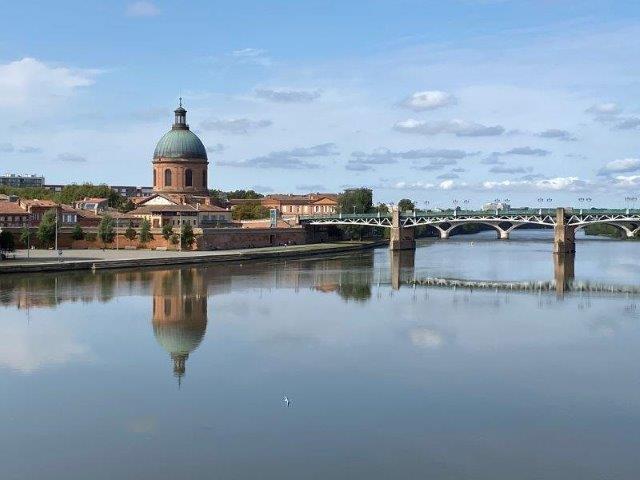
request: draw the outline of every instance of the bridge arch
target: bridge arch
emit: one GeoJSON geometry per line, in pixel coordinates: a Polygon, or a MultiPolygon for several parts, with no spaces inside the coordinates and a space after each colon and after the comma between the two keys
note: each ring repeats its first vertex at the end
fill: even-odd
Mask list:
{"type": "Polygon", "coordinates": [[[627,238],[632,238],[640,233],[640,223],[624,222],[617,222],[609,220],[597,221],[598,220],[581,224],[576,226],[575,230],[577,231],[585,228],[591,225],[606,225],[611,226],[615,228],[619,231],[627,238]]]}
{"type": "Polygon", "coordinates": [[[434,224],[434,227],[438,229],[441,235],[441,238],[449,238],[452,232],[465,225],[484,225],[493,228],[496,232],[499,239],[508,239],[511,232],[517,228],[523,225],[522,223],[506,222],[469,221],[463,222],[454,222],[447,224],[444,226],[434,224]]]}

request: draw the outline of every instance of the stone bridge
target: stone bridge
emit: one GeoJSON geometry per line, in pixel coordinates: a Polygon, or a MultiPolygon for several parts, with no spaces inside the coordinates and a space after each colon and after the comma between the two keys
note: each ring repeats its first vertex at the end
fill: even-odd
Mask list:
{"type": "Polygon", "coordinates": [[[554,209],[513,209],[495,212],[460,210],[444,212],[421,211],[417,210],[401,212],[396,209],[386,214],[349,214],[301,216],[300,223],[312,225],[351,225],[387,228],[391,229],[390,242],[390,250],[415,249],[414,227],[429,226],[435,228],[443,239],[448,239],[453,230],[463,225],[480,224],[495,228],[499,239],[508,239],[510,232],[519,227],[527,225],[536,225],[554,229],[554,253],[575,253],[575,232],[579,229],[591,225],[601,224],[610,225],[623,231],[626,236],[630,238],[640,233],[640,209],[578,209],[561,207],[554,209]]]}

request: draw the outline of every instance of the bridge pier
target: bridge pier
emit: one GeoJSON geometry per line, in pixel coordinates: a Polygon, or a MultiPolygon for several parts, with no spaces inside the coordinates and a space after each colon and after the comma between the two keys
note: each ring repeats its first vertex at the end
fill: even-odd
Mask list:
{"type": "Polygon", "coordinates": [[[400,287],[403,281],[409,280],[413,280],[414,276],[415,260],[415,250],[390,250],[390,263],[391,285],[394,290],[398,290],[400,287]]]}
{"type": "Polygon", "coordinates": [[[575,253],[560,253],[554,255],[554,276],[556,293],[558,297],[563,297],[566,291],[570,289],[575,276],[575,253]]]}
{"type": "Polygon", "coordinates": [[[553,252],[557,254],[570,254],[575,253],[575,227],[567,225],[568,217],[564,208],[557,208],[556,213],[556,223],[554,229],[554,248],[553,252]]]}
{"type": "Polygon", "coordinates": [[[389,248],[393,251],[400,250],[411,250],[415,249],[415,233],[413,228],[404,228],[400,220],[400,212],[396,207],[392,211],[392,226],[390,236],[389,248]]]}
{"type": "Polygon", "coordinates": [[[449,237],[449,230],[439,229],[438,229],[440,233],[440,238],[443,239],[448,239],[449,237]]]}
{"type": "Polygon", "coordinates": [[[499,239],[504,240],[508,240],[509,238],[509,231],[504,230],[500,229],[499,231],[498,229],[498,235],[499,239]]]}

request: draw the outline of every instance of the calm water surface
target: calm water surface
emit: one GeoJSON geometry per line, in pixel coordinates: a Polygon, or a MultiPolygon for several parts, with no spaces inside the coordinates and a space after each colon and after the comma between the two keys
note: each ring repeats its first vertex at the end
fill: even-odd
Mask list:
{"type": "MultiPolygon", "coordinates": [[[[392,289],[393,271],[386,248],[362,254],[319,259],[216,265],[194,268],[0,277],[0,466],[2,479],[418,479],[638,479],[640,469],[640,299],[628,296],[474,291],[402,286],[392,289]],[[293,401],[287,408],[282,400],[285,394],[293,401]]],[[[549,232],[516,232],[510,241],[496,241],[489,232],[442,242],[421,241],[414,258],[400,262],[401,278],[440,277],[495,280],[552,280],[554,273],[549,232]]],[[[640,285],[640,243],[580,239],[575,264],[576,280],[640,285]]]]}

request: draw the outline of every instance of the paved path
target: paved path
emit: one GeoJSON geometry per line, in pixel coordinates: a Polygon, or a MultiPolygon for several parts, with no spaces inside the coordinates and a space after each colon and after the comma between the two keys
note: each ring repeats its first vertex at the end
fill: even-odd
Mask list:
{"type": "Polygon", "coordinates": [[[0,274],[53,271],[134,267],[143,266],[174,265],[254,259],[303,257],[329,253],[336,253],[370,248],[382,244],[379,242],[336,242],[315,244],[214,251],[197,251],[187,252],[144,250],[64,250],[60,259],[54,250],[22,250],[16,251],[15,259],[11,258],[5,261],[0,261],[0,274]]]}

